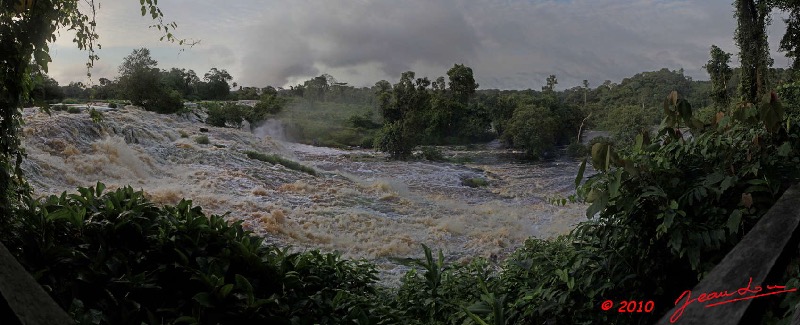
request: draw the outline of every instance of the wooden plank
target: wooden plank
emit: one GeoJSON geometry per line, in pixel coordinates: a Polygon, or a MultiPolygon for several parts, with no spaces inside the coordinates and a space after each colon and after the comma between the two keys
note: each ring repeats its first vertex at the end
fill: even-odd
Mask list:
{"type": "Polygon", "coordinates": [[[800,222],[800,187],[796,185],[788,189],[773,206],[744,237],[704,279],[681,299],[676,298],[676,305],[659,320],[658,324],[744,324],[743,318],[755,316],[746,314],[754,303],[763,302],[768,299],[782,299],[785,294],[778,291],[791,289],[769,288],[768,284],[774,286],[783,284],[766,282],[775,280],[769,278],[770,274],[779,275],[783,271],[776,267],[782,255],[793,254],[797,244],[797,229],[800,222]],[[700,294],[717,292],[718,297],[709,300],[703,299],[700,294]],[[731,302],[719,304],[726,301],[731,302]]]}
{"type": "Polygon", "coordinates": [[[52,324],[73,324],[72,320],[41,287],[36,281],[17,261],[4,245],[0,242],[0,294],[7,304],[7,308],[0,308],[2,323],[39,325],[52,324]],[[10,310],[14,315],[7,315],[10,310]]]}

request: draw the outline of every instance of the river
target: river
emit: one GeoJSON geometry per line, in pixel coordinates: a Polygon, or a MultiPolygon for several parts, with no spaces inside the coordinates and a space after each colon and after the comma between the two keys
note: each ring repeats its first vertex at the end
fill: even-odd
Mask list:
{"type": "Polygon", "coordinates": [[[55,112],[50,116],[31,108],[24,111],[23,145],[29,155],[22,166],[37,195],[55,194],[102,181],[111,188],[129,185],[145,191],[155,203],[172,204],[185,197],[191,199],[207,212],[219,214],[230,212],[228,220],[241,220],[246,228],[265,237],[267,242],[302,249],[338,251],[348,258],[363,258],[375,262],[386,279],[397,279],[406,270],[392,260],[423,255],[420,243],[443,251],[451,262],[464,262],[478,256],[500,260],[530,237],[544,238],[569,232],[576,223],[585,219],[583,204],[551,205],[547,199],[565,197],[574,192],[573,185],[579,162],[564,158],[536,163],[523,162],[516,159],[516,153],[491,144],[462,147],[441,147],[446,157],[459,157],[464,163],[417,161],[388,161],[385,155],[369,150],[339,150],[278,141],[268,137],[259,137],[245,130],[210,127],[201,123],[198,116],[160,115],[131,108],[105,112],[103,122],[94,124],[86,113],[74,114],[55,112]],[[278,154],[317,169],[319,176],[314,176],[248,158],[242,153],[247,150],[278,154]],[[485,179],[488,185],[475,188],[463,185],[463,179],[485,179]],[[194,139],[203,135],[209,137],[210,145],[197,144],[194,139]]]}

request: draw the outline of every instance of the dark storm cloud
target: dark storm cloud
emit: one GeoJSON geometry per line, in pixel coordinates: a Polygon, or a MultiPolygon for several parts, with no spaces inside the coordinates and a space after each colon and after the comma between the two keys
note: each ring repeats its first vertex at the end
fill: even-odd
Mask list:
{"type": "MultiPolygon", "coordinates": [[[[164,4],[165,14],[179,23],[179,35],[201,39],[201,44],[179,55],[157,42],[159,32],[146,29],[151,22],[135,15],[138,3],[105,1],[99,27],[104,47],[126,49],[119,53],[99,53],[110,67],[117,66],[125,55],[135,48],[150,47],[163,69],[173,66],[205,71],[212,67],[228,70],[239,84],[257,86],[294,84],[323,73],[333,74],[338,80],[359,86],[368,86],[383,78],[395,83],[403,71],[414,70],[418,75],[433,78],[442,75],[455,63],[464,63],[473,68],[477,82],[484,88],[539,89],[551,73],[558,77],[558,89],[579,86],[584,79],[597,86],[607,79],[615,82],[643,71],[684,69],[686,74],[697,79],[708,79],[701,67],[706,63],[710,46],[714,44],[735,55],[737,51],[732,38],[736,25],[730,0],[407,0],[400,1],[342,0],[303,0],[285,1],[239,0],[231,3],[214,0],[175,0],[164,4]]],[[[54,57],[53,73],[61,82],[86,78],[79,72],[85,61],[72,59],[75,50],[68,37],[62,37],[54,57]]],[[[785,28],[779,17],[774,17],[769,36],[777,68],[788,64],[782,53],[775,51],[785,28]]],[[[735,56],[732,65],[739,65],[735,56]]]]}
{"type": "Polygon", "coordinates": [[[331,68],[346,68],[375,63],[385,75],[396,76],[418,64],[446,66],[472,58],[480,40],[460,9],[461,5],[451,1],[435,1],[418,0],[397,2],[348,0],[350,1],[311,1],[293,2],[290,7],[282,8],[279,15],[270,15],[265,23],[257,24],[243,47],[247,54],[242,62],[245,67],[260,67],[256,69],[245,69],[243,78],[246,82],[284,84],[292,77],[309,76],[317,73],[320,66],[331,68]]]}

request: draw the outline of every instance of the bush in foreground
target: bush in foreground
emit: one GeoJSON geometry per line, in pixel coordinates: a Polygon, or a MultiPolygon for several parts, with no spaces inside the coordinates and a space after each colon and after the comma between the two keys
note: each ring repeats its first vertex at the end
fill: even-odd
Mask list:
{"type": "Polygon", "coordinates": [[[290,253],[286,250],[263,245],[263,239],[243,229],[240,222],[230,224],[218,215],[207,216],[189,201],[183,200],[175,206],[158,207],[148,201],[143,192],[128,187],[105,193],[103,183],[95,187],[79,188],[79,194],[64,194],[30,202],[16,220],[15,234],[6,243],[19,260],[60,305],[79,323],[135,324],[150,323],[252,324],[371,323],[397,323],[389,309],[381,306],[375,284],[376,270],[367,262],[342,260],[338,255],[315,252],[290,253]]]}

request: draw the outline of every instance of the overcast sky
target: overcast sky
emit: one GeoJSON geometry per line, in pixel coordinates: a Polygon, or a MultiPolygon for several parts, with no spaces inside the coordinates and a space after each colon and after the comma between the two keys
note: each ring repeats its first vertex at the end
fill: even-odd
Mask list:
{"type": "MultiPolygon", "coordinates": [[[[586,78],[594,88],[605,80],[617,82],[638,72],[667,68],[674,70],[682,68],[695,79],[708,79],[701,66],[708,60],[709,46],[714,43],[727,52],[737,53],[732,37],[735,27],[732,0],[530,0],[300,0],[284,1],[250,0],[163,0],[159,3],[168,21],[178,23],[177,37],[200,39],[199,45],[181,51],[179,46],[159,41],[159,30],[147,28],[153,21],[140,16],[139,0],[101,0],[97,19],[102,49],[91,76],[95,84],[100,77],[114,79],[123,57],[136,48],[148,47],[162,69],[177,67],[195,70],[200,77],[213,67],[227,70],[241,86],[289,86],[323,73],[331,74],[339,81],[358,86],[370,86],[383,78],[395,84],[402,72],[410,70],[433,79],[444,74],[455,63],[464,63],[472,68],[480,88],[521,89],[540,89],[549,74],[556,74],[561,89],[577,86],[586,78]]],[[[85,63],[88,53],[77,50],[68,31],[51,47],[50,75],[63,84],[73,81],[87,82],[85,63]]],[[[789,67],[789,62],[776,48],[785,26],[777,15],[768,33],[776,67],[789,67]]]]}

